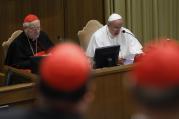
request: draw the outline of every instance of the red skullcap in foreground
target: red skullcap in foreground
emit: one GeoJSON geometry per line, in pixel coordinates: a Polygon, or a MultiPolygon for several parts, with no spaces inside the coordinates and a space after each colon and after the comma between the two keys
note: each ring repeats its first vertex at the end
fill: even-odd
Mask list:
{"type": "Polygon", "coordinates": [[[135,84],[144,87],[162,89],[164,89],[179,85],[179,47],[178,43],[173,40],[168,41],[166,40],[160,40],[162,41],[158,42],[148,45],[144,48],[144,53],[146,54],[141,57],[139,62],[137,63],[136,64],[134,68],[133,73],[135,84]]]}
{"type": "Polygon", "coordinates": [[[91,69],[90,64],[87,57],[85,56],[85,52],[78,46],[74,44],[70,43],[64,43],[60,45],[58,45],[52,49],[51,54],[51,55],[44,59],[42,62],[40,70],[41,72],[42,78],[50,87],[59,91],[70,92],[75,90],[79,88],[85,84],[89,77],[91,69]]]}

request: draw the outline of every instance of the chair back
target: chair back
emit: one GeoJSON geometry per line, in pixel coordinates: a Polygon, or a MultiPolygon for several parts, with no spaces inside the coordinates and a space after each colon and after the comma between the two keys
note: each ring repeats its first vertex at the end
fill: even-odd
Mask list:
{"type": "Polygon", "coordinates": [[[16,31],[12,33],[12,34],[8,40],[3,42],[2,45],[3,50],[4,54],[4,60],[6,58],[7,52],[10,45],[14,40],[16,38],[24,31],[21,30],[16,30],[16,31]]]}
{"type": "Polygon", "coordinates": [[[80,43],[81,47],[86,51],[87,48],[90,40],[93,33],[97,31],[97,30],[103,26],[99,21],[95,20],[90,20],[90,22],[89,20],[84,28],[83,26],[83,29],[78,32],[78,36],[80,43]]]}

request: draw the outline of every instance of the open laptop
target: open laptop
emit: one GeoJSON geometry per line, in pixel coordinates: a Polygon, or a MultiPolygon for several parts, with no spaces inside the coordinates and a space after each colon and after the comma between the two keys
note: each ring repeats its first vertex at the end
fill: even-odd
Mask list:
{"type": "Polygon", "coordinates": [[[108,67],[117,66],[118,62],[118,57],[120,49],[120,45],[117,45],[113,46],[109,46],[98,48],[96,48],[94,58],[95,65],[94,68],[99,68],[108,67]]]}

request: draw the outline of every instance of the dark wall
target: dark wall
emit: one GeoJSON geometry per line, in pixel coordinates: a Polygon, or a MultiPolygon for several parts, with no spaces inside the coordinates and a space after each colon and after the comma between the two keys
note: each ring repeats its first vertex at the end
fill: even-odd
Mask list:
{"type": "Polygon", "coordinates": [[[104,5],[103,0],[65,0],[65,36],[68,37],[72,38],[77,40],[77,32],[83,28],[90,19],[95,19],[103,23],[104,21],[104,5]]]}
{"type": "Polygon", "coordinates": [[[76,36],[76,32],[81,29],[86,24],[88,20],[92,19],[96,19],[102,22],[104,21],[103,4],[103,0],[51,0],[53,1],[45,0],[2,0],[0,6],[0,13],[1,17],[0,22],[1,25],[0,30],[0,41],[2,44],[2,41],[7,40],[7,39],[12,33],[14,31],[17,29],[22,28],[22,23],[25,16],[30,13],[34,13],[34,14],[38,15],[41,20],[41,23],[42,29],[48,33],[53,42],[58,42],[57,40],[57,36],[72,38],[77,38],[76,36]]]}
{"type": "Polygon", "coordinates": [[[0,36],[1,42],[8,39],[13,32],[17,29],[21,29],[22,27],[22,23],[24,18],[27,14],[32,13],[38,15],[41,20],[41,23],[42,29],[48,33],[53,42],[57,42],[56,40],[57,35],[63,35],[64,33],[64,7],[63,0],[54,0],[50,2],[49,0],[3,0],[3,2],[1,2],[0,6],[1,12],[0,10],[1,17],[0,21],[1,25],[0,30],[0,36]]]}

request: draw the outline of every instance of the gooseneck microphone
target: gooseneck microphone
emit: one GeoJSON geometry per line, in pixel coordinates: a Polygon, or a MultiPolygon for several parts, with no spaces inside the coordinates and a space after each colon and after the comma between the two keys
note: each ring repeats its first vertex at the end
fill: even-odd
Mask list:
{"type": "Polygon", "coordinates": [[[135,37],[134,34],[131,33],[126,31],[127,30],[122,30],[122,33],[126,33],[132,35],[134,37],[135,37]]]}

